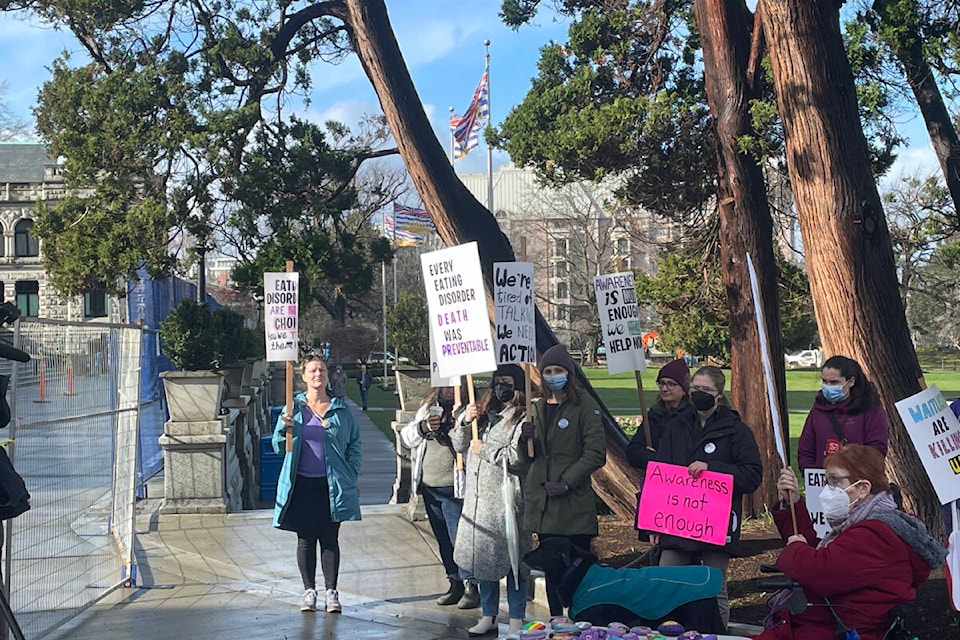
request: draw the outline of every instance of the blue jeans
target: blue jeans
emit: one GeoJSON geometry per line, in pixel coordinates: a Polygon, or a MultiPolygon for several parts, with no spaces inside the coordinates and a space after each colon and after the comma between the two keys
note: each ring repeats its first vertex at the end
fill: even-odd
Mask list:
{"type": "Polygon", "coordinates": [[[367,411],[368,407],[368,400],[369,388],[360,387],[360,392],[362,403],[362,409],[367,411]]]}
{"type": "MultiPolygon", "coordinates": [[[[513,572],[511,569],[507,575],[507,595],[509,614],[510,619],[524,619],[527,600],[527,580],[521,577],[518,583],[518,588],[514,588],[513,572]]],[[[478,585],[483,616],[496,617],[499,611],[500,587],[499,581],[479,581],[478,585]]]]}
{"type": "Polygon", "coordinates": [[[447,577],[456,579],[461,575],[453,558],[455,541],[462,508],[462,501],[454,498],[454,486],[434,487],[420,485],[420,490],[428,520],[439,547],[439,551],[447,577]]]}

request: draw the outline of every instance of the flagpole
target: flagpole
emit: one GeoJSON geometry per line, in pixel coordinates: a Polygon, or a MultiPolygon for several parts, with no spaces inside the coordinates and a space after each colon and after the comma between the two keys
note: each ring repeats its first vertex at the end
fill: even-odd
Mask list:
{"type": "MultiPolygon", "coordinates": [[[[487,207],[491,214],[494,214],[494,196],[492,168],[492,151],[488,142],[487,147],[487,207]]],[[[487,109],[488,113],[487,126],[492,126],[492,110],[490,99],[490,87],[491,83],[489,74],[490,58],[489,47],[491,43],[489,39],[484,39],[485,53],[485,61],[487,76],[487,109]]]]}
{"type": "MultiPolygon", "coordinates": [[[[454,129],[450,126],[450,162],[453,166],[455,162],[455,140],[454,129]]],[[[454,114],[454,107],[449,105],[449,111],[450,117],[449,121],[452,121],[454,114]]]]}
{"type": "MultiPolygon", "coordinates": [[[[384,368],[383,381],[385,385],[387,382],[387,359],[386,355],[387,351],[387,328],[386,324],[387,308],[386,279],[385,261],[381,263],[382,289],[383,338],[383,364],[384,368]]],[[[386,214],[384,214],[383,223],[383,234],[386,238],[386,214]]],[[[395,233],[396,221],[394,218],[394,231],[395,233]]]]}

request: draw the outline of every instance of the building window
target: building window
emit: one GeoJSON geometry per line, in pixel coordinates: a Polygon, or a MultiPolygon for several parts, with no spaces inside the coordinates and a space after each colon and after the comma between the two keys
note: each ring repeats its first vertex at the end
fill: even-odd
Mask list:
{"type": "Polygon", "coordinates": [[[621,238],[617,240],[617,246],[616,250],[619,255],[624,256],[629,253],[629,242],[627,238],[621,238]]]}
{"type": "Polygon", "coordinates": [[[567,321],[569,316],[567,308],[559,305],[556,309],[556,320],[561,321],[567,321]]]}
{"type": "Polygon", "coordinates": [[[90,318],[97,317],[107,317],[107,302],[106,291],[103,289],[96,289],[84,294],[84,317],[90,318]]]}
{"type": "Polygon", "coordinates": [[[22,219],[17,224],[15,228],[15,257],[34,257],[39,256],[39,240],[30,234],[35,223],[30,219],[22,219]]]}
{"type": "Polygon", "coordinates": [[[559,299],[566,299],[568,296],[568,286],[566,282],[558,282],[556,286],[556,297],[559,299]]]}
{"type": "Polygon", "coordinates": [[[555,264],[555,277],[565,277],[567,274],[567,263],[564,261],[560,261],[555,264]]]}
{"type": "Polygon", "coordinates": [[[21,314],[26,317],[39,317],[39,286],[37,281],[17,281],[15,284],[16,304],[21,314]]]}
{"type": "Polygon", "coordinates": [[[554,255],[558,257],[566,257],[568,250],[568,240],[565,238],[555,239],[554,255]]]}

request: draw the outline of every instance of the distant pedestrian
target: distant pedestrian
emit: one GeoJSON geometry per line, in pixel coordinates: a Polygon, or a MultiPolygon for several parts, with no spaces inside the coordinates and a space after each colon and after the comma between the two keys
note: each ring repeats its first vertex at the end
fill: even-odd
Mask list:
{"type": "Polygon", "coordinates": [[[359,372],[356,379],[360,389],[362,404],[362,408],[365,412],[368,408],[368,394],[373,382],[372,374],[368,371],[366,363],[361,363],[359,372]]]}
{"type": "Polygon", "coordinates": [[[327,363],[320,354],[309,354],[300,363],[300,374],[308,390],[293,397],[293,416],[282,414],[278,420],[272,440],[274,451],[285,455],[278,483],[274,520],[274,527],[298,533],[297,562],[304,587],[304,595],[300,610],[306,612],[315,611],[317,602],[316,582],[317,543],[320,547],[320,561],[325,587],[325,610],[329,613],[341,612],[337,585],[340,560],[338,535],[341,522],[361,519],[357,481],[361,463],[361,445],[358,425],[342,398],[327,396],[327,363]],[[292,432],[292,453],[285,454],[285,440],[287,432],[292,432]]]}
{"type": "Polygon", "coordinates": [[[330,381],[330,384],[332,396],[342,398],[346,396],[347,390],[347,377],[341,365],[338,364],[335,369],[330,381]]]}
{"type": "Polygon", "coordinates": [[[885,456],[888,448],[888,421],[873,385],[866,377],[861,366],[856,360],[843,356],[833,356],[824,362],[821,370],[822,388],[816,395],[813,406],[806,420],[797,445],[798,466],[803,470],[810,468],[822,469],[825,456],[839,451],[848,443],[869,445],[885,456]]]}

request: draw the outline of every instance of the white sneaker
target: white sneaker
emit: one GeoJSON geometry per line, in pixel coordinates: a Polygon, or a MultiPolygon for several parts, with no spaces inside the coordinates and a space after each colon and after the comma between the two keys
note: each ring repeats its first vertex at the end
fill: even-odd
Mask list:
{"type": "Polygon", "coordinates": [[[315,589],[307,589],[304,593],[303,600],[300,609],[303,612],[312,612],[316,611],[317,594],[315,589]]]}
{"type": "Polygon", "coordinates": [[[325,610],[329,613],[340,613],[342,609],[339,599],[338,591],[334,589],[327,589],[325,596],[325,610]]]}

